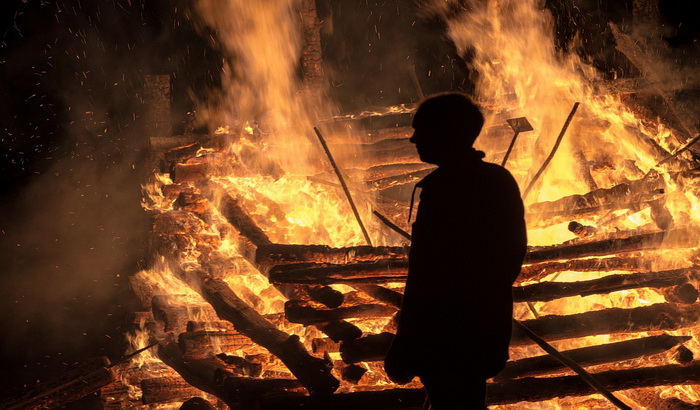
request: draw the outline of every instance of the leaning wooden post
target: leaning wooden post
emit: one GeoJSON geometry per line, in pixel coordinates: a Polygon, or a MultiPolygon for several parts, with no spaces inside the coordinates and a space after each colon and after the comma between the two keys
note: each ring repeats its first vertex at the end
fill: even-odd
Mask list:
{"type": "Polygon", "coordinates": [[[372,246],[371,240],[367,231],[361,219],[358,211],[355,205],[347,185],[333,157],[325,140],[317,127],[314,127],[314,130],[339,180],[357,221],[368,245],[372,246]]]}

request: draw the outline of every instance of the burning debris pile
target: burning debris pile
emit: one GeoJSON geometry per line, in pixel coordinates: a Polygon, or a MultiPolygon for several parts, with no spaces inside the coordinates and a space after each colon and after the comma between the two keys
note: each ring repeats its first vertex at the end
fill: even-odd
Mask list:
{"type": "MultiPolygon", "coordinates": [[[[222,127],[210,135],[152,136],[154,177],[144,188],[144,207],[152,217],[149,267],[130,279],[141,306],[135,317],[134,350],[157,341],[157,347],[113,369],[119,377],[100,392],[107,408],[133,408],[141,403],[177,408],[186,400],[207,401],[213,408],[256,409],[325,408],[401,409],[422,408],[426,396],[418,380],[402,386],[392,384],[383,371],[383,358],[392,340],[407,270],[408,240],[380,222],[385,219],[408,231],[408,190],[433,168],[419,161],[409,141],[412,105],[342,116],[322,114],[270,125],[270,118],[291,109],[274,110],[294,98],[284,94],[281,101],[267,103],[268,121],[248,122],[241,104],[229,127],[222,127]],[[349,184],[373,243],[367,244],[323,151],[312,138],[314,122],[323,130],[349,184]],[[301,135],[297,140],[284,139],[285,132],[301,135]]],[[[547,16],[530,1],[473,3],[469,13],[435,7],[448,23],[449,35],[460,50],[474,52],[473,66],[479,73],[476,96],[487,111],[487,125],[478,143],[490,162],[506,163],[525,191],[531,245],[514,291],[516,320],[591,373],[604,387],[635,408],[679,408],[699,401],[700,365],[693,361],[698,348],[700,258],[697,221],[699,198],[697,156],[690,147],[697,139],[677,116],[673,125],[632,111],[615,95],[593,86],[594,70],[573,56],[556,56],[551,43],[532,49],[550,36],[547,16]],[[574,102],[566,126],[559,132],[574,102]]],[[[550,401],[551,406],[610,406],[595,389],[559,361],[541,351],[523,332],[515,332],[506,369],[488,384],[488,403],[496,408],[527,408],[529,402],[550,401]]],[[[318,27],[309,1],[303,2],[306,46],[301,55],[308,80],[303,91],[290,87],[307,102],[321,99],[309,84],[318,81],[318,27]]],[[[456,323],[435,338],[479,338],[456,323]]],[[[632,47],[627,36],[614,27],[619,50],[632,47]]],[[[652,70],[634,50],[640,70],[652,70]]],[[[480,352],[448,352],[444,355],[475,355],[480,352]]]]}

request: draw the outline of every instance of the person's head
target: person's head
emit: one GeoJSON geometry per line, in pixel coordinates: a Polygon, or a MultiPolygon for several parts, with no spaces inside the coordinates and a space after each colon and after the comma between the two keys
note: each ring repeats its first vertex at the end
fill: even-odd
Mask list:
{"type": "Polygon", "coordinates": [[[422,161],[439,165],[464,157],[480,133],[484,123],[484,117],[480,110],[465,93],[450,92],[430,96],[421,103],[414,116],[413,122],[414,134],[409,141],[415,144],[422,161]]]}

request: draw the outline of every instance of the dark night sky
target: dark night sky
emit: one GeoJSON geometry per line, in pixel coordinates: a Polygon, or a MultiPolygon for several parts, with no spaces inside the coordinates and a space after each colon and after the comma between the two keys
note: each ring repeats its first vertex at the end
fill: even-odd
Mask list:
{"type": "MultiPolygon", "coordinates": [[[[139,118],[144,109],[138,98],[145,73],[175,74],[176,117],[191,107],[184,97],[190,88],[198,95],[217,82],[218,57],[215,46],[197,31],[187,16],[187,0],[3,0],[0,35],[0,316],[1,387],[19,387],[55,373],[75,361],[103,354],[116,358],[123,351],[122,338],[130,302],[126,277],[138,267],[148,222],[140,207],[140,184],[145,178],[144,159],[146,143],[139,118]]],[[[398,76],[389,64],[378,70],[382,56],[390,52],[403,33],[411,32],[415,50],[430,49],[440,38],[439,31],[423,37],[412,31],[410,18],[383,19],[387,48],[379,48],[380,61],[366,59],[362,49],[342,38],[325,39],[331,63],[348,84],[365,85],[367,92],[342,102],[349,108],[403,102],[412,97],[379,95],[370,84],[392,78],[411,88],[404,73],[398,76]],[[353,57],[351,65],[343,65],[338,50],[342,45],[353,57]],[[389,24],[403,28],[390,30],[389,24]]],[[[694,47],[699,39],[697,13],[688,13],[694,0],[663,1],[661,9],[672,28],[668,43],[675,48],[694,47]]],[[[318,0],[320,10],[350,5],[392,10],[400,6],[409,11],[413,2],[399,0],[379,2],[318,0]]],[[[550,7],[568,18],[559,19],[562,38],[571,34],[568,17],[594,20],[584,11],[566,6],[570,1],[548,1],[550,7]]],[[[590,2],[605,21],[605,13],[620,15],[629,11],[629,2],[590,2]]],[[[336,22],[336,35],[353,36],[368,28],[351,19],[336,22]]],[[[428,91],[465,86],[464,83],[436,82],[423,84],[428,91]]],[[[427,22],[423,30],[437,30],[440,22],[427,22]]],[[[439,42],[446,55],[450,46],[439,42]]],[[[597,27],[595,20],[581,27],[597,27]]],[[[427,58],[425,65],[440,63],[427,58]]]]}

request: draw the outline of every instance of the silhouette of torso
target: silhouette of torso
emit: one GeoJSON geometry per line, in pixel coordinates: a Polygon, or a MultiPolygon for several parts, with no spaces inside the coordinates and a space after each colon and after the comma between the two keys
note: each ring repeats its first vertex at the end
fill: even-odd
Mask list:
{"type": "Polygon", "coordinates": [[[485,379],[493,376],[503,368],[508,357],[512,315],[512,284],[519,272],[526,250],[526,235],[523,206],[517,185],[509,172],[500,166],[483,162],[479,152],[472,150],[460,165],[441,166],[418,184],[422,189],[416,218],[413,225],[408,277],[396,339],[392,347],[395,362],[411,374],[418,375],[440,372],[453,373],[466,371],[485,379]]]}

